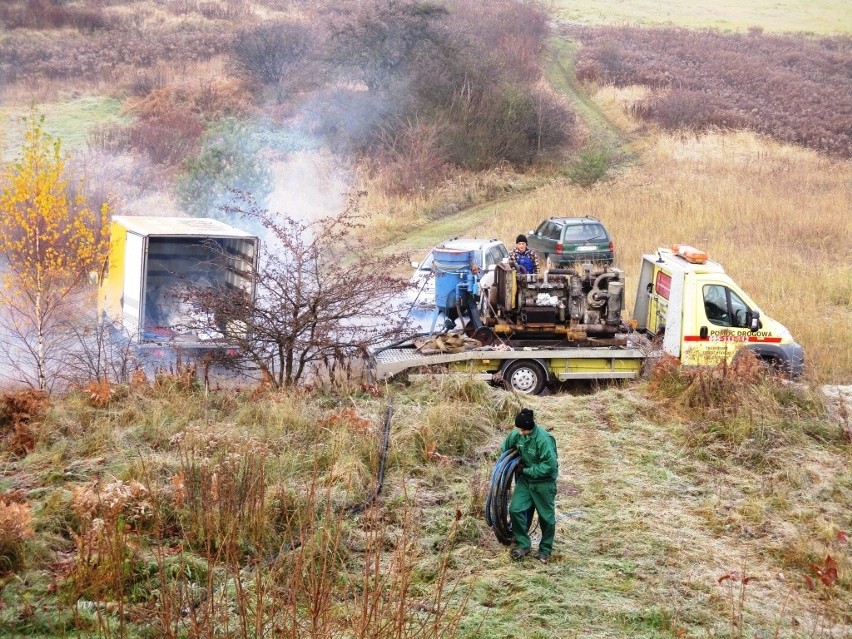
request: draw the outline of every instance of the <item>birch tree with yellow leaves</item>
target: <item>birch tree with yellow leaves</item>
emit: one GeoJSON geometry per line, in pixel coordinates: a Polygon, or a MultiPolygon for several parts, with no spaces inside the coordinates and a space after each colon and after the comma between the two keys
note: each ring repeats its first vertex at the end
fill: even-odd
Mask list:
{"type": "MultiPolygon", "coordinates": [[[[50,338],[84,301],[90,272],[100,270],[107,256],[110,206],[106,203],[93,210],[88,204],[82,180],[75,180],[67,168],[67,156],[62,153],[60,141],[49,136],[43,129],[43,119],[33,115],[27,118],[25,137],[18,159],[4,165],[0,172],[0,312],[7,334],[3,341],[15,342],[16,351],[33,369],[32,375],[20,373],[20,380],[42,389],[48,389],[50,372],[50,338]]],[[[21,359],[11,356],[11,360],[23,370],[21,359]]]]}

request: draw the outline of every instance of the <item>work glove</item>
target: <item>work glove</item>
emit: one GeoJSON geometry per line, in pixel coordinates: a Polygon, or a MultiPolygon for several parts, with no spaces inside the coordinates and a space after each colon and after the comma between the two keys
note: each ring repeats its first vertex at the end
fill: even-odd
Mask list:
{"type": "Polygon", "coordinates": [[[515,467],[515,472],[516,476],[521,476],[523,470],[525,466],[523,460],[519,460],[516,466],[515,467]]]}

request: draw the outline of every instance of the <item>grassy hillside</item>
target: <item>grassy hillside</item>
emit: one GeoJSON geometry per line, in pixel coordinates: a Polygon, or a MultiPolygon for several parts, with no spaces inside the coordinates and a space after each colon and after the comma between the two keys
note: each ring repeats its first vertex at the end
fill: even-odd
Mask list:
{"type": "Polygon", "coordinates": [[[647,385],[529,399],[540,423],[553,431],[559,447],[558,522],[553,562],[513,562],[482,520],[483,501],[491,464],[522,400],[463,378],[402,387],[350,389],[342,395],[313,392],[205,393],[175,375],[106,392],[102,386],[57,400],[41,410],[32,402],[6,400],[2,426],[16,434],[4,440],[0,532],[2,563],[0,629],[8,636],[260,636],[259,628],[277,628],[278,636],[311,637],[777,637],[843,637],[852,630],[846,604],[852,592],[852,566],[846,534],[852,529],[852,452],[848,414],[832,420],[824,403],[808,389],[720,371],[694,380],[666,368],[647,385]],[[389,401],[393,407],[384,486],[373,508],[353,509],[371,494],[379,468],[381,435],[389,401]]]}
{"type": "MultiPolygon", "coordinates": [[[[417,258],[443,238],[462,235],[499,237],[508,243],[550,215],[597,214],[611,230],[632,298],[641,254],[677,241],[708,250],[771,316],[785,324],[806,349],[806,383],[794,386],[740,369],[686,373],[667,366],[639,383],[580,389],[546,397],[520,398],[463,377],[377,387],[357,382],[338,390],[202,389],[189,374],[163,374],[122,387],[97,382],[64,395],[3,394],[0,403],[0,635],[19,637],[459,637],[796,638],[851,637],[852,429],[848,405],[823,398],[818,383],[852,383],[852,163],[738,131],[664,132],[634,116],[651,90],[636,85],[618,88],[578,82],[572,65],[577,43],[553,41],[546,77],[582,120],[575,144],[605,154],[608,177],[585,189],[570,180],[576,145],[559,160],[525,171],[506,166],[443,172],[412,119],[406,136],[385,139],[412,176],[436,167],[437,182],[408,194],[389,193],[387,176],[368,163],[314,172],[331,178],[298,179],[298,193],[275,189],[284,207],[348,185],[365,189],[370,241],[409,251],[417,258]],[[520,406],[529,404],[559,443],[557,536],[553,563],[513,562],[482,520],[485,491],[497,450],[520,406]],[[386,464],[380,453],[389,405],[392,409],[386,464]],[[385,483],[374,504],[370,500],[381,472],[385,483]]],[[[227,77],[232,35],[264,18],[310,23],[316,7],[279,0],[211,2],[83,2],[44,6],[43,24],[23,23],[0,33],[1,116],[11,123],[35,101],[51,130],[134,212],[177,212],[173,186],[190,160],[242,149],[280,175],[289,171],[287,159],[323,146],[291,127],[310,88],[281,101],[281,86],[246,87],[238,77],[227,77]]],[[[733,4],[602,2],[557,3],[564,18],[586,24],[669,24],[737,30],[852,32],[849,10],[835,1],[733,4]]],[[[19,0],[0,9],[6,20],[18,19],[30,4],[19,0]]],[[[12,124],[0,131],[6,155],[20,142],[12,124]]]]}
{"type": "Polygon", "coordinates": [[[676,0],[662,4],[648,0],[558,0],[556,4],[560,14],[569,20],[585,24],[632,24],[642,26],[681,26],[693,28],[712,28],[730,31],[743,31],[753,27],[775,32],[802,32],[820,34],[847,33],[852,32],[852,15],[845,3],[834,0],[788,0],[781,2],[769,0],[754,0],[747,3],[676,0]]]}

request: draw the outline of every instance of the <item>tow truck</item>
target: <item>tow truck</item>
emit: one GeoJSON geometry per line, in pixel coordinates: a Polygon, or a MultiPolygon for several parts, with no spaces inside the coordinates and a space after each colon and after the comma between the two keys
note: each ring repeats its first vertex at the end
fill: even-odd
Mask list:
{"type": "Polygon", "coordinates": [[[375,380],[386,380],[401,374],[465,373],[525,394],[540,394],[550,381],[631,379],[640,376],[647,360],[663,353],[676,357],[686,366],[710,366],[732,361],[745,348],[771,367],[793,378],[800,376],[804,365],[803,349],[782,324],[767,316],[724,270],[703,251],[688,245],[674,245],[642,256],[632,321],[623,321],[625,274],[616,267],[584,264],[572,269],[550,269],[540,274],[525,274],[507,259],[480,279],[470,252],[437,248],[433,262],[437,309],[462,324],[457,341],[424,336],[374,350],[369,356],[369,368],[375,380]]]}

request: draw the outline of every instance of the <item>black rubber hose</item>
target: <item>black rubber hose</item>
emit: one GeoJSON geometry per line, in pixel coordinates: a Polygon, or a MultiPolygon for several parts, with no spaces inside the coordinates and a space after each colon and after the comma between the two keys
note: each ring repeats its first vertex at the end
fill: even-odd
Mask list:
{"type": "Polygon", "coordinates": [[[514,539],[511,530],[512,526],[509,514],[509,507],[512,483],[517,465],[520,459],[519,454],[515,449],[505,452],[496,462],[492,475],[485,504],[485,516],[486,522],[493,530],[499,542],[505,545],[511,544],[514,539]]]}
{"type": "Polygon", "coordinates": [[[391,422],[394,414],[394,401],[393,396],[389,396],[382,432],[382,437],[380,447],[377,473],[375,486],[372,492],[364,502],[347,507],[345,511],[350,514],[358,514],[364,511],[373,504],[380,493],[383,486],[385,467],[388,452],[391,426],[391,422]]]}

